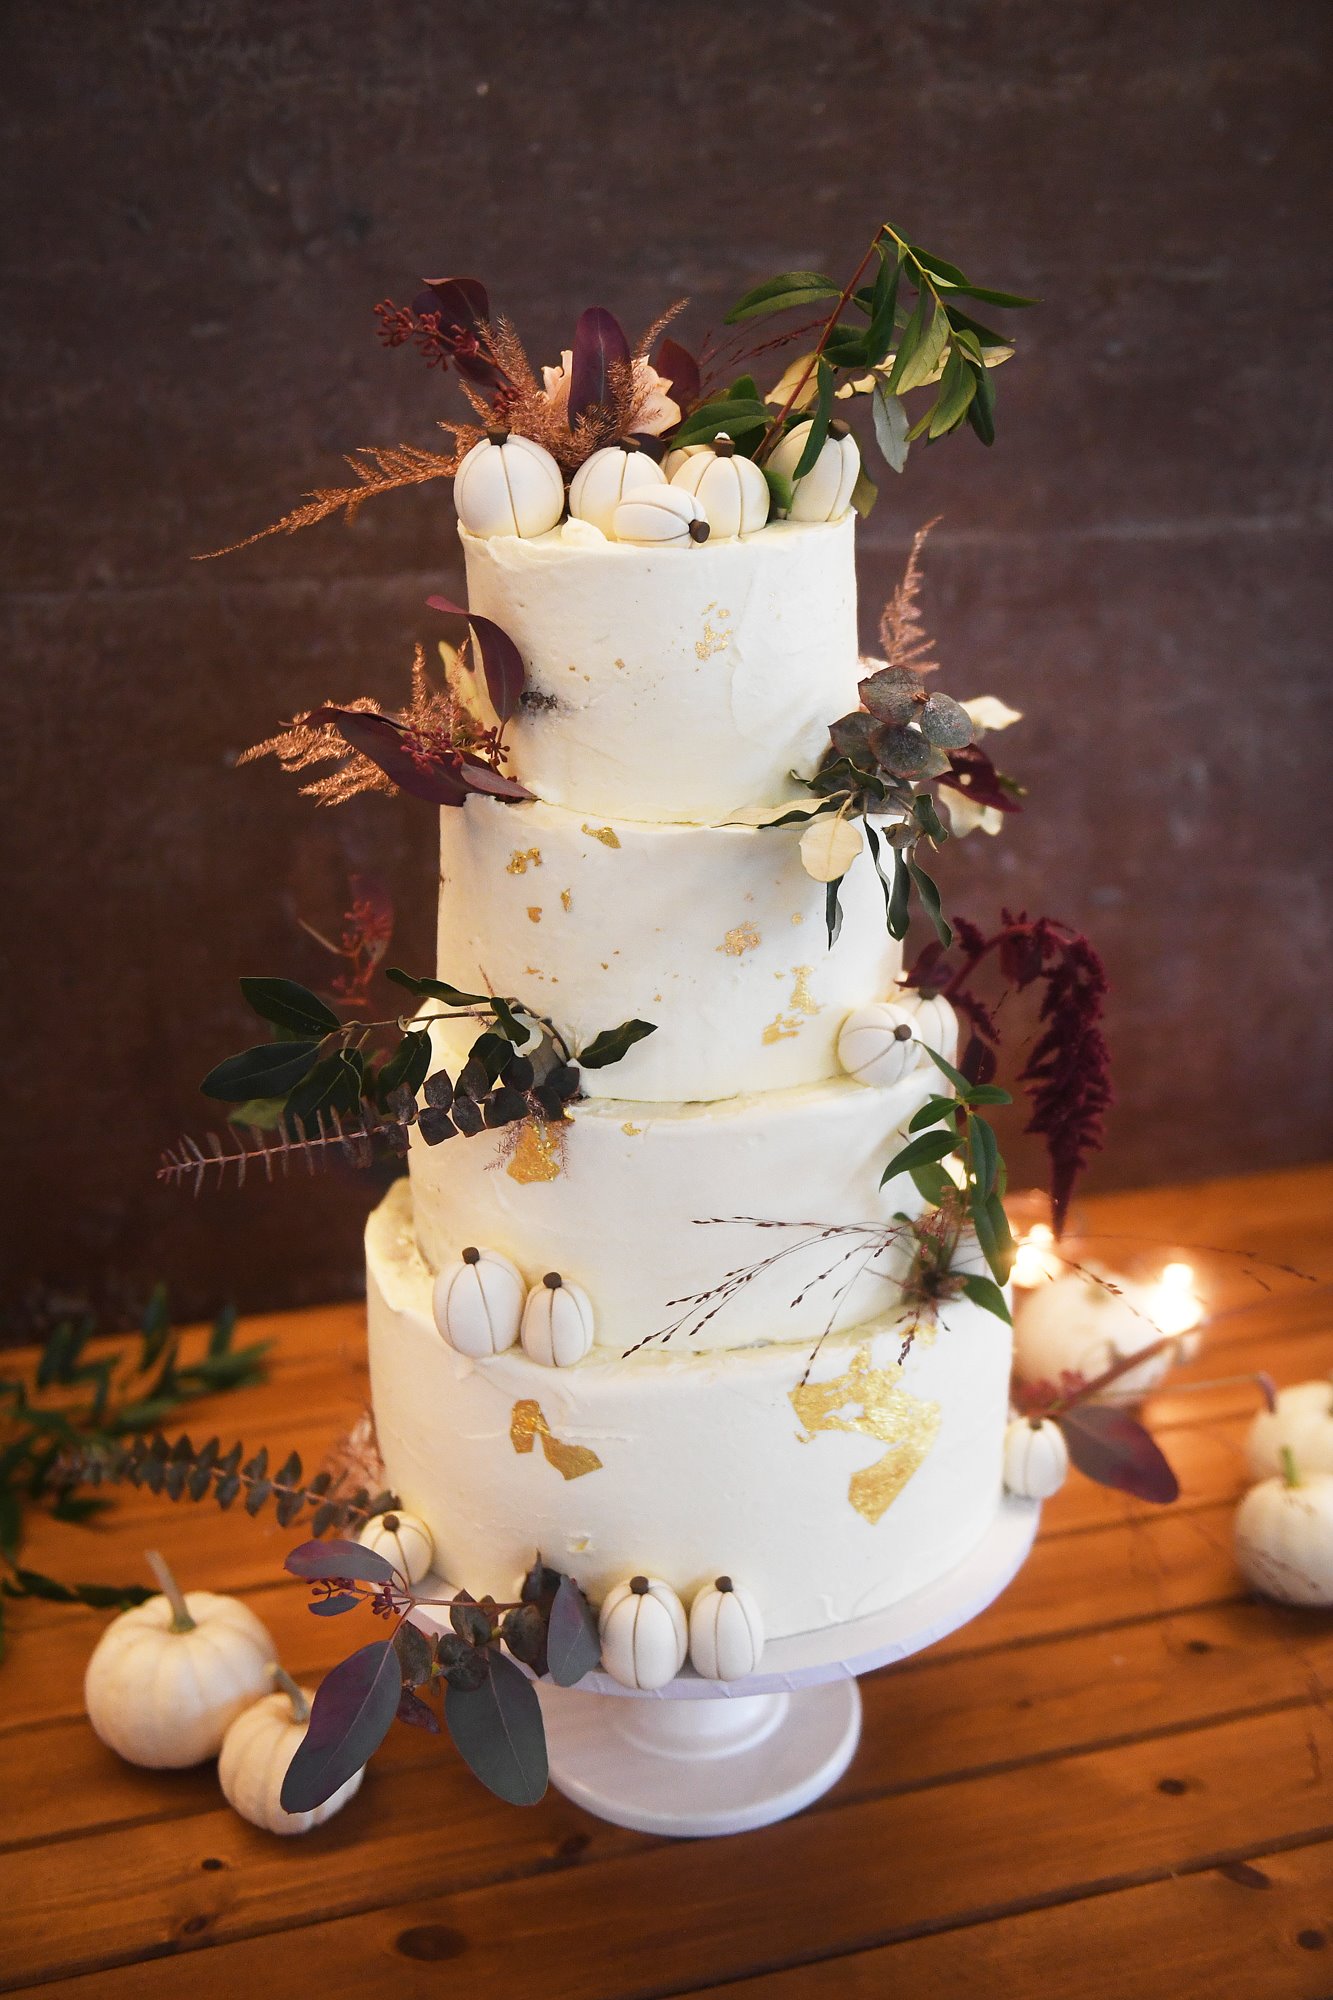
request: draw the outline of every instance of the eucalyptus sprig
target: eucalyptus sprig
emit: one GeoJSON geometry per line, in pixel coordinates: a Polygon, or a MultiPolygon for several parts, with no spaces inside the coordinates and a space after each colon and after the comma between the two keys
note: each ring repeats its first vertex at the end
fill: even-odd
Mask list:
{"type": "Polygon", "coordinates": [[[0,1377],[0,1555],[8,1572],[0,1581],[0,1649],[3,1645],[3,1599],[28,1597],[101,1608],[129,1606],[152,1594],[137,1584],[115,1585],[68,1584],[25,1567],[19,1561],[29,1507],[45,1504],[54,1519],[84,1525],[111,1504],[103,1496],[77,1492],[59,1469],[76,1459],[115,1458],[127,1450],[126,1437],[155,1425],[193,1401],[263,1380],[268,1342],[234,1345],[236,1313],[228,1306],[214,1320],[203,1355],[192,1361],[182,1359],[179,1334],[172,1326],[164,1287],[154,1290],[141,1321],[136,1344],[96,1353],[88,1345],[98,1328],[90,1315],[61,1320],[48,1335],[31,1382],[21,1376],[0,1377]]]}
{"type": "MultiPolygon", "coordinates": [[[[763,467],[788,427],[808,414],[812,425],[793,477],[810,471],[828,435],[836,401],[863,395],[870,397],[875,440],[891,469],[903,471],[911,441],[924,435],[933,442],[967,422],[985,445],[995,440],[993,370],[1014,353],[1012,341],[960,309],[960,299],[1019,309],[1038,302],[1025,296],[973,283],[959,267],[914,243],[887,222],[877,232],[846,285],[813,271],[787,271],[748,292],[724,317],[729,326],[833,300],[812,347],[790,364],[775,389],[764,398],[750,375],[740,377],[724,394],[694,408],[671,439],[674,445],[705,442],[724,431],[763,467]],[[934,385],[935,396],[914,422],[906,409],[904,395],[934,385]]],[[[863,471],[853,502],[863,514],[873,505],[876,488],[863,471]]]]}
{"type": "Polygon", "coordinates": [[[979,1273],[962,1276],[961,1289],[975,1303],[1009,1323],[1010,1313],[1001,1288],[1009,1278],[1016,1250],[1002,1203],[1008,1178],[992,1126],[982,1114],[983,1108],[1012,1103],[1011,1094],[996,1085],[972,1082],[926,1043],[925,1053],[953,1087],[954,1094],[933,1093],[910,1120],[907,1130],[916,1135],[883,1169],[881,1186],[907,1172],[921,1195],[936,1208],[960,1206],[971,1223],[992,1277],[979,1273]],[[958,1178],[944,1167],[946,1158],[957,1162],[958,1178]]]}

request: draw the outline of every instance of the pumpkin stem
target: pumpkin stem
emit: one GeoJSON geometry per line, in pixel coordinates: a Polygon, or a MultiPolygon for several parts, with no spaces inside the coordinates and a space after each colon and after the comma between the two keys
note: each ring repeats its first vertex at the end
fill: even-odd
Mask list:
{"type": "Polygon", "coordinates": [[[150,1550],[145,1553],[145,1560],[155,1579],[162,1594],[167,1600],[172,1612],[171,1630],[176,1633],[184,1633],[194,1629],[196,1622],[190,1614],[183,1594],[164,1558],[158,1551],[150,1550]]]}
{"type": "Polygon", "coordinates": [[[307,1723],[310,1713],[310,1703],[303,1690],[278,1662],[271,1664],[270,1673],[276,1690],[286,1694],[290,1703],[294,1721],[300,1724],[307,1723]]]}
{"type": "Polygon", "coordinates": [[[1290,1489],[1298,1487],[1301,1483],[1292,1446],[1284,1444],[1279,1450],[1279,1458],[1284,1486],[1290,1489]]]}

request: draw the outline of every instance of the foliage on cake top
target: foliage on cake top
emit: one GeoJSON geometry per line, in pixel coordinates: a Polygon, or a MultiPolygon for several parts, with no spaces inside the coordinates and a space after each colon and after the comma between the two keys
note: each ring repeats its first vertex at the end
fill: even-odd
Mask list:
{"type": "MultiPolygon", "coordinates": [[[[994,441],[994,370],[1014,353],[1012,341],[964,311],[961,302],[1021,309],[1035,300],[971,282],[958,266],[918,246],[888,223],[881,226],[845,285],[819,272],[785,272],[746,293],[725,317],[724,327],[746,327],[744,335],[707,335],[696,354],[665,331],[689,301],[670,305],[633,344],[612,311],[598,304],[583,310],[558,366],[533,367],[510,320],[493,312],[485,284],[469,276],[427,280],[408,306],[385,298],[374,307],[381,340],[390,348],[412,347],[437,374],[454,373],[469,416],[436,419],[454,445],[446,454],[407,445],[359,447],[345,457],[354,478],[346,485],[317,488],[281,519],[218,554],[343,513],[350,521],[370,497],[456,473],[467,453],[489,438],[523,437],[550,453],[566,482],[595,451],[629,440],[659,455],[725,437],[766,471],[777,507],[791,506],[793,482],[810,473],[831,434],[845,429],[837,410],[869,409],[871,434],[887,464],[901,473],[914,438],[932,442],[967,424],[986,445],[994,441]],[[789,432],[807,425],[796,460],[780,470],[770,464],[789,432]],[[754,373],[794,347],[801,349],[765,390],[754,373]],[[933,393],[915,421],[903,398],[926,389],[933,393]],[[751,339],[753,322],[775,318],[780,328],[751,339]]],[[[875,486],[862,469],[851,500],[864,513],[874,503],[875,486]]]]}

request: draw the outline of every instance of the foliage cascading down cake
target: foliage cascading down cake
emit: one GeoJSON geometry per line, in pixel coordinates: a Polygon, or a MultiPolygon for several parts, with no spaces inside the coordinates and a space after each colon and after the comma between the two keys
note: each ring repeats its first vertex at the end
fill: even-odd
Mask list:
{"type": "MultiPolygon", "coordinates": [[[[780,815],[867,671],[856,647],[852,514],[830,523],[774,523],[750,537],[659,548],[583,537],[576,522],[535,537],[463,535],[471,608],[496,621],[521,649],[535,698],[514,738],[513,769],[535,799],[513,805],[478,796],[442,814],[439,976],[539,1004],[572,1046],[597,1022],[636,1014],[657,1024],[613,1069],[592,1072],[566,1119],[430,1147],[414,1134],[408,1172],[373,1217],[367,1234],[373,1403],[388,1482],[433,1531],[441,1572],[505,1599],[540,1550],[600,1600],[625,1575],[647,1570],[687,1599],[719,1570],[745,1582],[772,1637],[833,1625],[889,1604],[957,1563],[986,1530],[999,1503],[1010,1362],[1008,1328],[965,1297],[949,1302],[908,1341],[902,1292],[912,1243],[886,1239],[891,1218],[925,1206],[909,1175],[879,1176],[941,1078],[924,1056],[891,1084],[854,1081],[838,1064],[837,1036],[849,1012],[893,995],[900,964],[870,854],[862,850],[843,879],[841,933],[827,942],[824,887],[801,866],[802,826],[735,823],[780,815]],[[552,1272],[587,1295],[592,1340],[571,1365],[545,1366],[517,1344],[477,1357],[442,1338],[431,1303],[438,1279],[477,1246],[508,1259],[530,1287],[552,1272]],[[748,1277],[719,1302],[715,1290],[738,1269],[748,1277]]],[[[468,1048],[455,1022],[437,1022],[434,1062],[456,1073],[468,1048]]]]}

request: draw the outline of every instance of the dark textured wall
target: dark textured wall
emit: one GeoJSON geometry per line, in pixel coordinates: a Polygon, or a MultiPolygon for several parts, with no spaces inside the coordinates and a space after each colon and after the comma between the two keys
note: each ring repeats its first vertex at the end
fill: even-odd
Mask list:
{"type": "Polygon", "coordinates": [[[438,0],[22,1],[5,9],[4,563],[8,597],[4,691],[6,1299],[39,1282],[127,1294],[164,1272],[187,1306],[324,1299],[357,1286],[367,1181],[350,1175],[192,1202],[153,1187],[158,1146],[203,1121],[197,1077],[246,1032],[233,980],[243,970],[321,971],[293,916],[333,922],[348,868],[377,868],[399,899],[401,957],[424,965],[431,944],[433,831],[428,808],[376,798],[316,813],[274,769],[231,770],[237,750],[321,697],[399,694],[428,589],[461,587],[445,489],[390,496],[360,518],[198,568],[186,560],[271,518],[357,442],[433,439],[440,378],[377,346],[369,306],[427,271],[478,272],[520,321],[535,357],[554,356],[582,304],[603,299],[635,326],[687,290],[696,334],[747,284],[790,265],[847,269],[882,214],[981,276],[1048,301],[1021,324],[1027,353],[1000,377],[999,445],[988,455],[967,432],[913,461],[860,536],[867,629],[917,522],[943,512],[929,555],[929,606],[955,692],[997,691],[1030,718],[1003,748],[1031,785],[1031,810],[999,843],[977,838],[947,856],[950,903],[985,917],[1005,901],[1086,924],[1113,968],[1120,1103],[1098,1178],[1123,1183],[1300,1159],[1318,1149],[1325,1102],[1314,1083],[1330,988],[1315,883],[1329,790],[1318,674],[1328,630],[1327,6],[1320,0],[1134,5],[1105,0],[943,0],[939,3],[513,0],[503,8],[438,0]]]}

